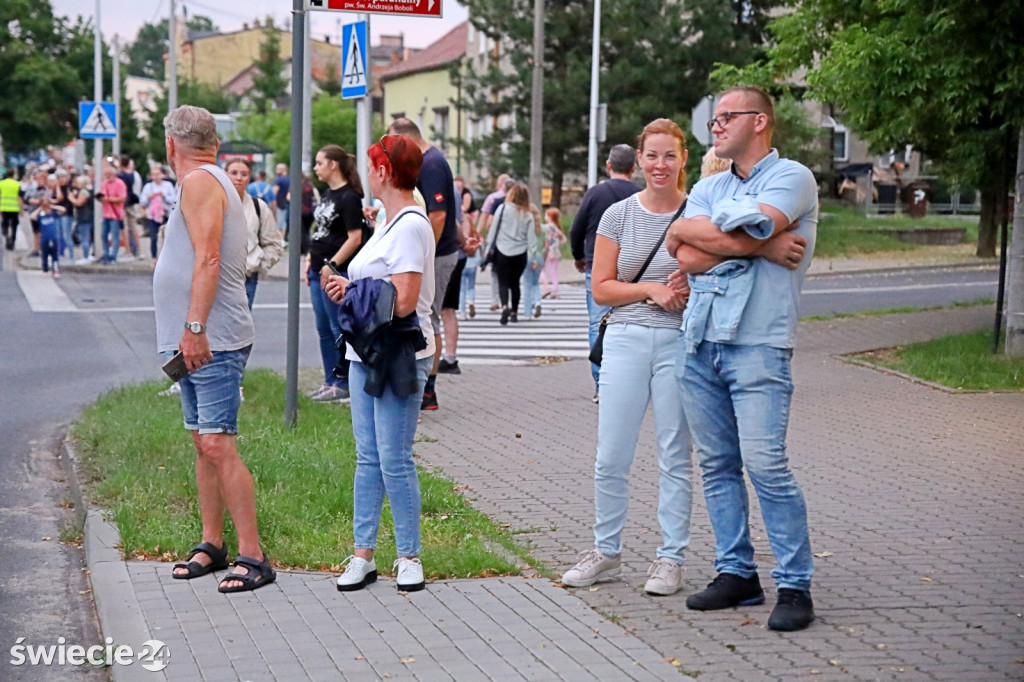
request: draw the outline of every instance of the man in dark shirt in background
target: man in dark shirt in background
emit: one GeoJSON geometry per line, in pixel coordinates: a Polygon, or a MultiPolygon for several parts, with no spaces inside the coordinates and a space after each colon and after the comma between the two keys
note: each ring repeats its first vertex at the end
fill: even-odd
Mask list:
{"type": "Polygon", "coordinates": [[[436,243],[434,266],[435,280],[435,296],[431,308],[431,320],[435,334],[435,355],[432,369],[427,381],[421,406],[422,410],[437,410],[438,406],[435,384],[442,352],[440,313],[448,283],[457,264],[460,234],[457,228],[456,209],[457,205],[454,190],[454,178],[450,167],[443,153],[423,138],[418,126],[407,118],[397,118],[388,129],[389,134],[408,136],[415,141],[423,153],[423,161],[416,187],[425,199],[427,215],[431,223],[436,243]]]}
{"type": "MultiPolygon", "coordinates": [[[[586,298],[589,321],[589,340],[591,349],[596,341],[600,320],[610,311],[609,307],[596,304],[593,299],[591,289],[591,272],[595,239],[599,223],[604,213],[611,205],[640,191],[640,187],[629,180],[636,168],[636,151],[628,144],[620,144],[611,148],[606,164],[609,179],[590,188],[586,192],[570,229],[569,241],[577,270],[585,274],[586,298]]],[[[591,364],[591,370],[595,385],[594,403],[598,402],[598,388],[599,366],[591,364]]]]}

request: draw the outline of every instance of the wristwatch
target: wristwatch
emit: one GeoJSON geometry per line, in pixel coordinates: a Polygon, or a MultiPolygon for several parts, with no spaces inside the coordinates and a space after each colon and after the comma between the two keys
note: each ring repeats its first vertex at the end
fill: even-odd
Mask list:
{"type": "Polygon", "coordinates": [[[188,330],[195,334],[202,334],[205,330],[205,326],[201,323],[197,321],[191,322],[186,322],[184,326],[188,330]]]}

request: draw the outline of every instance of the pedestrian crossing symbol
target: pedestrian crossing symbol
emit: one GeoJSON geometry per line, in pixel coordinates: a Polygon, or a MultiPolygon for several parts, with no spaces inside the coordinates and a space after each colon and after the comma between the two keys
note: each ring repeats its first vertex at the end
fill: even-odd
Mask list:
{"type": "Polygon", "coordinates": [[[367,21],[345,25],[343,31],[341,93],[343,99],[366,97],[368,88],[367,75],[367,21]]]}
{"type": "Polygon", "coordinates": [[[79,134],[82,139],[92,139],[115,138],[117,134],[117,107],[115,103],[109,102],[79,102],[80,127],[79,134]]]}

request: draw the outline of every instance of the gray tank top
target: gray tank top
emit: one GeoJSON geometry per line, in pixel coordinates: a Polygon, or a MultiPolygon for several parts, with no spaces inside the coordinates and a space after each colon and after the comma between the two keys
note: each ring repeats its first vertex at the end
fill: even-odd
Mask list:
{"type": "MultiPolygon", "coordinates": [[[[207,321],[207,334],[211,351],[237,350],[253,344],[254,328],[245,290],[245,271],[247,227],[240,198],[223,170],[213,164],[205,164],[192,171],[202,170],[209,173],[219,181],[227,196],[228,205],[223,217],[223,227],[220,252],[221,263],[216,294],[207,321]]],[[[178,200],[167,222],[164,245],[155,268],[153,286],[158,352],[176,351],[181,338],[190,304],[195,252],[181,210],[181,182],[178,183],[178,200]]]]}

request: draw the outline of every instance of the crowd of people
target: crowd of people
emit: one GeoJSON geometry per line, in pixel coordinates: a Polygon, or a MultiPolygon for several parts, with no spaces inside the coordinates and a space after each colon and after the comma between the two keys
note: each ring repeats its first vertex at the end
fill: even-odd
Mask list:
{"type": "MultiPolygon", "coordinates": [[[[414,122],[399,117],[362,160],[331,144],[317,151],[314,170],[325,192],[301,189],[312,227],[304,266],[316,323],[324,377],[312,400],[350,403],[356,450],[352,550],[336,589],[360,590],[378,578],[374,559],[384,497],[390,501],[398,559],[394,566],[399,590],[416,591],[425,586],[421,554],[419,485],[412,450],[420,410],[438,410],[437,373],[458,374],[458,320],[475,316],[475,275],[480,268],[492,267],[492,303],[502,326],[539,313],[543,297],[559,297],[557,265],[566,240],[586,284],[598,422],[594,479],[594,542],[561,578],[566,587],[586,587],[621,574],[622,535],[629,503],[629,474],[648,407],[652,405],[659,472],[658,519],[662,535],[643,590],[664,597],[683,589],[682,566],[690,540],[691,452],[697,453],[715,540],[715,579],[685,602],[691,610],[713,610],[764,602],[749,527],[745,473],[758,497],[776,566],[771,572],[779,594],[767,626],[782,631],[804,629],[815,619],[810,591],[813,568],[804,498],[789,466],[785,440],[793,386],[790,371],[800,289],[814,246],[818,204],[813,174],[772,149],[773,102],[760,88],[738,87],[723,92],[708,127],[715,138],[698,182],[687,192],[685,135],[676,122],[657,118],[640,131],[635,149],[626,143],[612,147],[606,164],[609,179],[587,191],[566,239],[557,207],[541,213],[524,184],[504,175],[481,206],[414,122]],[[365,207],[358,165],[363,164],[375,205],[365,207]],[[630,179],[639,168],[643,186],[630,179]]],[[[140,246],[128,209],[140,205],[152,241],[164,240],[155,257],[154,288],[158,350],[169,358],[180,352],[189,373],[179,381],[184,420],[195,447],[203,535],[186,562],[175,565],[173,578],[190,579],[230,566],[222,528],[226,511],[238,530],[239,553],[218,587],[222,593],[255,589],[276,579],[258,536],[252,477],[239,455],[235,438],[242,376],[255,335],[250,311],[258,280],[283,254],[281,200],[291,201],[286,168],[278,167],[274,187],[239,159],[218,167],[216,126],[208,111],[183,105],[166,117],[167,155],[177,187],[155,166],[143,187],[129,159],[106,159],[97,193],[87,183],[39,168],[17,192],[17,209],[29,208],[44,271],[59,275],[59,256],[73,250],[75,227],[92,221],[85,208],[94,196],[102,203],[101,260],[116,262],[122,229],[133,256],[140,246]]],[[[0,185],[4,232],[10,249],[9,212],[10,174],[0,185]]],[[[87,259],[90,247],[83,234],[80,244],[87,259]]]]}

